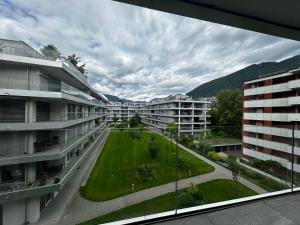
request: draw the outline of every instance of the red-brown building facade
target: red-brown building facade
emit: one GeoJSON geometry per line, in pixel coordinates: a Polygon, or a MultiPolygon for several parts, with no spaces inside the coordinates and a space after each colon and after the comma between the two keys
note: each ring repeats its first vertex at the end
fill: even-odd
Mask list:
{"type": "Polygon", "coordinates": [[[295,125],[294,138],[294,151],[295,155],[294,160],[294,170],[300,173],[300,68],[283,73],[269,76],[250,81],[244,83],[243,126],[243,156],[246,160],[254,158],[262,160],[272,160],[280,163],[281,165],[290,170],[292,157],[291,158],[292,148],[293,124],[295,125]]]}

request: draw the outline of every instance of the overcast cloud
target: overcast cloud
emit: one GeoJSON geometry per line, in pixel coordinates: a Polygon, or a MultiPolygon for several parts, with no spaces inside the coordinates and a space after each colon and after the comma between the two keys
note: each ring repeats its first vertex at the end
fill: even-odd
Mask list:
{"type": "Polygon", "coordinates": [[[75,53],[79,54],[87,64],[90,82],[94,87],[105,93],[135,100],[148,100],[152,98],[165,96],[170,94],[185,93],[203,83],[218,77],[228,74],[251,64],[263,61],[277,61],[300,53],[300,43],[257,33],[192,19],[128,5],[108,0],[70,1],[54,0],[50,1],[30,0],[16,0],[10,1],[0,0],[0,38],[23,40],[34,47],[39,48],[43,45],[49,43],[55,44],[64,55],[75,53]]]}

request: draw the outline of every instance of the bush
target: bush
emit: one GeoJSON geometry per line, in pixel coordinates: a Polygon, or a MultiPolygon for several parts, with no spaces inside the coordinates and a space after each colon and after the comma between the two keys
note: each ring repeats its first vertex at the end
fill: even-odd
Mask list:
{"type": "Polygon", "coordinates": [[[179,156],[178,157],[178,167],[181,168],[184,166],[185,162],[185,160],[179,156]]]}
{"type": "Polygon", "coordinates": [[[148,149],[150,156],[152,159],[156,158],[157,154],[158,154],[160,149],[159,148],[159,147],[155,141],[150,141],[148,145],[148,149]]]}
{"type": "Polygon", "coordinates": [[[210,151],[207,153],[207,157],[212,160],[215,161],[219,161],[223,162],[226,160],[224,158],[215,152],[214,151],[210,151]]]}
{"type": "Polygon", "coordinates": [[[136,173],[136,177],[142,180],[142,181],[146,181],[153,180],[155,177],[155,172],[150,165],[146,164],[144,165],[138,169],[136,173]]]}
{"type": "Polygon", "coordinates": [[[195,205],[195,203],[192,195],[189,193],[185,191],[181,192],[180,192],[178,196],[178,202],[181,207],[191,207],[195,205]]]}
{"type": "Polygon", "coordinates": [[[141,137],[140,138],[140,133],[135,130],[131,130],[130,129],[129,134],[132,139],[140,139],[141,137]]]}
{"type": "Polygon", "coordinates": [[[202,194],[199,190],[198,187],[193,185],[193,183],[191,183],[191,186],[187,189],[189,190],[187,190],[189,194],[193,197],[194,201],[196,200],[199,201],[203,201],[204,199],[203,195],[202,194]]]}

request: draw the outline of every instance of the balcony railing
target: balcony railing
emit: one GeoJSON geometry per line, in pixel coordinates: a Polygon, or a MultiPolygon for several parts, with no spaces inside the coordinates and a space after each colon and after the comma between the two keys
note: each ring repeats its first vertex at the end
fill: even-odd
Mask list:
{"type": "Polygon", "coordinates": [[[75,171],[82,161],[82,160],[86,158],[88,154],[93,148],[104,132],[104,130],[102,130],[95,139],[89,142],[89,144],[77,154],[75,154],[73,158],[69,161],[67,165],[59,171],[55,173],[47,173],[51,171],[51,168],[45,173],[43,177],[33,182],[27,184],[23,183],[19,183],[3,184],[2,193],[0,189],[0,203],[20,199],[28,198],[58,191],[67,181],[70,177],[75,171]],[[5,184],[7,188],[5,190],[5,184]]]}

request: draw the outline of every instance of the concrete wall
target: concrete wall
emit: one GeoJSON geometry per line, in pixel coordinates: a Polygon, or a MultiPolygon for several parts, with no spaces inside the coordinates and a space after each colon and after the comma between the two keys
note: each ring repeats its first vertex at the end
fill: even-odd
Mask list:
{"type": "Polygon", "coordinates": [[[17,200],[19,201],[14,201],[3,204],[3,225],[22,225],[25,221],[25,200],[17,200]]]}
{"type": "Polygon", "coordinates": [[[50,107],[50,120],[53,121],[61,121],[67,120],[67,104],[63,103],[55,102],[51,102],[50,107]]]}
{"type": "Polygon", "coordinates": [[[15,155],[20,154],[24,154],[25,146],[25,132],[2,132],[0,136],[0,156],[15,155]]]}

